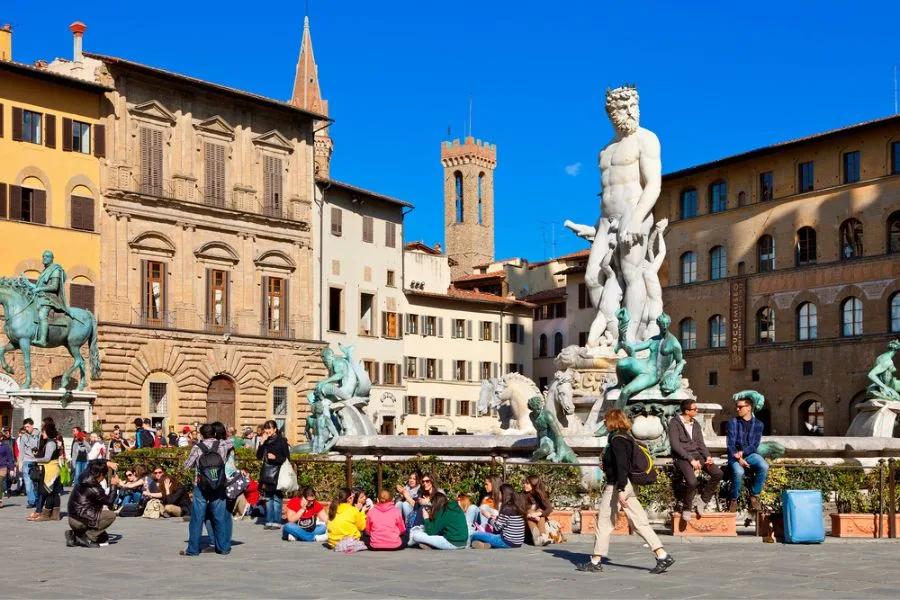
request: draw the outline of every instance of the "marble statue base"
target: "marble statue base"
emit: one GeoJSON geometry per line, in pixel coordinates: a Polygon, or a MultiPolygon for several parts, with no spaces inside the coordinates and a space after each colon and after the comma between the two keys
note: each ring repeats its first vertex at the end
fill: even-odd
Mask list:
{"type": "Polygon", "coordinates": [[[871,399],[857,404],[859,412],[854,418],[847,432],[847,437],[894,437],[894,431],[897,415],[900,411],[900,402],[871,399]]]}
{"type": "MultiPolygon", "coordinates": [[[[38,429],[42,420],[47,417],[52,417],[60,434],[64,436],[68,447],[71,441],[70,436],[72,428],[77,426],[83,430],[89,432],[93,430],[93,415],[92,408],[97,396],[96,392],[55,390],[21,389],[6,392],[14,409],[22,410],[22,419],[31,418],[38,429]]],[[[22,424],[17,422],[16,427],[22,424]]]]}

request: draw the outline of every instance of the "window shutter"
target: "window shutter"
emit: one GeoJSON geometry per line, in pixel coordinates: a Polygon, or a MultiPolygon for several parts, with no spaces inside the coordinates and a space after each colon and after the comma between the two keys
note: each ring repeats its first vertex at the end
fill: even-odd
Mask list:
{"type": "Polygon", "coordinates": [[[140,260],[141,268],[141,287],[140,291],[141,303],[141,316],[145,318],[147,315],[147,302],[148,284],[147,280],[148,268],[148,260],[140,260]]]}
{"type": "MultiPolygon", "coordinates": [[[[7,208],[8,205],[7,200],[7,184],[3,183],[0,183],[0,218],[6,219],[8,215],[7,208]]],[[[0,110],[2,110],[2,106],[0,106],[0,110]]]]}
{"type": "Polygon", "coordinates": [[[524,344],[524,325],[518,325],[517,328],[518,328],[517,335],[517,343],[521,345],[524,344]]]}
{"type": "Polygon", "coordinates": [[[437,377],[439,380],[443,380],[443,369],[444,361],[445,360],[441,359],[437,361],[437,377]]]}
{"type": "Polygon", "coordinates": [[[140,183],[142,191],[149,191],[151,183],[150,182],[151,177],[150,173],[151,155],[151,131],[147,128],[142,127],[140,130],[140,160],[141,178],[140,183]]]}
{"type": "Polygon", "coordinates": [[[262,335],[266,335],[268,328],[268,315],[267,306],[268,284],[268,276],[262,276],[261,279],[261,309],[260,307],[261,327],[262,335]]]}
{"type": "Polygon", "coordinates": [[[94,146],[94,156],[100,158],[105,158],[105,125],[99,124],[93,125],[93,138],[92,142],[94,146]]]}
{"type": "Polygon", "coordinates": [[[444,320],[441,316],[436,318],[437,324],[437,331],[438,337],[443,337],[443,324],[444,320]]]}
{"type": "Polygon", "coordinates": [[[331,233],[337,236],[342,236],[342,213],[341,209],[336,207],[331,207],[331,233]]]}
{"type": "Polygon", "coordinates": [[[56,119],[55,115],[49,114],[44,115],[45,125],[45,145],[49,148],[56,148],[56,119]]]}
{"type": "Polygon", "coordinates": [[[394,248],[396,244],[396,224],[388,221],[385,225],[385,243],[386,247],[394,248]]]}
{"type": "Polygon", "coordinates": [[[205,305],[205,317],[207,325],[213,325],[213,314],[212,316],[213,309],[213,278],[212,269],[205,269],[206,275],[205,298],[206,296],[205,305]]]}
{"type": "Polygon", "coordinates": [[[0,138],[2,138],[4,133],[4,115],[3,111],[4,107],[2,103],[0,103],[0,138]]]}
{"type": "Polygon", "coordinates": [[[162,261],[161,266],[161,316],[165,325],[169,326],[169,316],[167,312],[167,285],[168,263],[162,261]]]}
{"type": "Polygon", "coordinates": [[[21,220],[22,216],[22,188],[19,186],[9,185],[9,210],[8,212],[10,220],[21,220]]]}
{"type": "Polygon", "coordinates": [[[492,365],[492,378],[496,379],[498,376],[499,367],[499,363],[493,362],[492,365]]]}
{"type": "Polygon", "coordinates": [[[42,190],[33,190],[32,201],[32,213],[31,222],[44,224],[46,221],[46,191],[42,190]]]}
{"type": "Polygon", "coordinates": [[[451,319],[451,329],[450,333],[451,335],[451,339],[455,339],[457,336],[456,337],[456,332],[455,321],[451,319]]]}
{"type": "Polygon", "coordinates": [[[423,416],[427,416],[427,405],[428,399],[421,395],[418,399],[418,409],[419,415],[423,416]]]}
{"type": "Polygon", "coordinates": [[[500,341],[500,324],[498,323],[493,323],[493,341],[499,343],[500,341]]]}
{"type": "Polygon", "coordinates": [[[389,331],[388,324],[387,320],[388,314],[387,312],[382,312],[381,336],[386,338],[389,337],[389,331]]]}
{"type": "Polygon", "coordinates": [[[417,374],[418,378],[423,379],[426,377],[426,358],[418,358],[418,370],[417,374]]]}
{"type": "Polygon", "coordinates": [[[475,380],[473,370],[473,365],[472,361],[467,361],[466,367],[467,371],[467,377],[468,381],[473,381],[475,380]]]}
{"type": "Polygon", "coordinates": [[[421,335],[426,336],[427,332],[426,328],[427,320],[426,316],[422,315],[420,321],[420,331],[421,335]]]}
{"type": "Polygon", "coordinates": [[[468,340],[471,340],[473,336],[472,333],[472,320],[467,320],[466,323],[466,336],[468,340]]]}
{"type": "Polygon", "coordinates": [[[73,124],[72,119],[64,117],[62,119],[62,150],[66,152],[71,152],[73,148],[72,145],[73,139],[73,124]]]}
{"type": "Polygon", "coordinates": [[[289,305],[290,293],[289,282],[286,277],[282,279],[281,319],[281,326],[284,337],[294,337],[290,327],[290,310],[289,305]]]}
{"type": "Polygon", "coordinates": [[[363,241],[369,243],[373,242],[373,221],[372,217],[364,216],[363,219],[363,241]]]}
{"type": "Polygon", "coordinates": [[[230,304],[231,282],[230,272],[226,270],[225,275],[225,304],[224,317],[226,325],[230,325],[230,304]]]}
{"type": "Polygon", "coordinates": [[[483,340],[484,338],[484,323],[483,321],[479,321],[478,330],[479,340],[483,340]]]}
{"type": "Polygon", "coordinates": [[[404,316],[402,313],[397,313],[396,320],[397,337],[402,339],[404,332],[403,328],[404,316]]]}
{"type": "Polygon", "coordinates": [[[71,218],[71,228],[76,229],[90,231],[94,231],[94,198],[72,196],[70,200],[71,218]]]}
{"type": "Polygon", "coordinates": [[[16,107],[12,107],[12,139],[15,141],[22,141],[23,137],[23,129],[24,113],[22,108],[16,107]]]}

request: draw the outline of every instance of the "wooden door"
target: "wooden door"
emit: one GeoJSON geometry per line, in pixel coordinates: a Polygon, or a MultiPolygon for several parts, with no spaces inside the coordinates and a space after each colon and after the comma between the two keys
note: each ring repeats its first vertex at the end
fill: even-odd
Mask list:
{"type": "Polygon", "coordinates": [[[235,392],[234,385],[230,379],[222,377],[216,377],[210,383],[207,392],[207,422],[219,421],[223,423],[227,426],[235,426],[235,392]]]}
{"type": "Polygon", "coordinates": [[[380,434],[384,435],[394,435],[394,416],[385,416],[382,421],[380,434]]]}

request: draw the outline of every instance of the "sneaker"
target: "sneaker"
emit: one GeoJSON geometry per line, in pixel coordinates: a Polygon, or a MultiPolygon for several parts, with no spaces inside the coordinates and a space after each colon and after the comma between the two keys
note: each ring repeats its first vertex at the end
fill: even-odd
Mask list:
{"type": "Polygon", "coordinates": [[[698,516],[702,517],[705,511],[706,501],[699,497],[695,497],[693,504],[693,507],[696,512],[698,516]]]}
{"type": "Polygon", "coordinates": [[[297,539],[294,535],[290,534],[288,534],[286,540],[292,542],[296,542],[297,540],[297,539]]]}
{"type": "Polygon", "coordinates": [[[749,495],[751,496],[749,497],[751,510],[755,511],[759,511],[762,509],[760,500],[758,496],[749,495]]]}
{"type": "Polygon", "coordinates": [[[76,545],[75,540],[75,534],[73,530],[66,530],[65,533],[66,547],[73,547],[76,545]]]}
{"type": "Polygon", "coordinates": [[[681,519],[685,522],[690,522],[692,519],[692,511],[688,510],[683,510],[681,513],[681,519]]]}
{"type": "Polygon", "coordinates": [[[314,541],[317,542],[324,542],[328,541],[328,533],[324,533],[319,535],[315,536],[314,541]]]}
{"type": "Polygon", "coordinates": [[[595,564],[591,561],[587,561],[587,562],[576,565],[576,570],[582,572],[591,572],[596,573],[603,571],[602,564],[598,563],[595,564]]]}
{"type": "Polygon", "coordinates": [[[655,567],[649,571],[652,574],[662,574],[670,567],[674,564],[675,560],[671,554],[667,554],[665,558],[657,558],[655,567]]]}

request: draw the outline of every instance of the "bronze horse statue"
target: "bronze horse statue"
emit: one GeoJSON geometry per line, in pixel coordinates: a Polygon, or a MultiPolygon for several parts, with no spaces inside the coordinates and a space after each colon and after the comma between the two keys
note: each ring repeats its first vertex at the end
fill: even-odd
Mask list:
{"type": "MultiPolygon", "coordinates": [[[[29,389],[31,385],[31,348],[38,326],[38,311],[34,301],[34,294],[25,280],[18,278],[0,277],[0,304],[3,308],[4,323],[4,331],[9,341],[0,351],[0,366],[8,373],[13,374],[14,370],[6,361],[5,356],[8,351],[21,349],[23,355],[25,378],[22,388],[29,389]]],[[[70,315],[58,315],[51,322],[45,348],[65,346],[75,361],[62,375],[61,388],[65,389],[72,374],[77,368],[81,374],[77,390],[83,390],[87,383],[85,363],[81,353],[81,346],[88,342],[91,365],[91,379],[100,377],[100,358],[98,346],[97,321],[90,311],[79,308],[69,308],[70,315]]]]}

